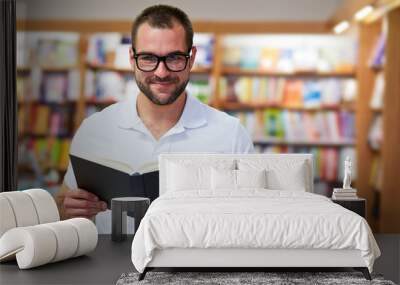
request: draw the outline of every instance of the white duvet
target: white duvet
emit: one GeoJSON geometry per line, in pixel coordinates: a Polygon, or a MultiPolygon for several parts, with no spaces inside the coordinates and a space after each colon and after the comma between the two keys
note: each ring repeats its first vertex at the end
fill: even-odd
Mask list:
{"type": "Polygon", "coordinates": [[[278,248],[325,249],[359,249],[371,273],[374,261],[380,255],[380,251],[369,227],[364,218],[332,202],[327,198],[320,195],[297,191],[279,191],[250,189],[247,191],[221,192],[218,197],[204,193],[200,196],[197,191],[172,192],[165,194],[154,201],[141,222],[132,244],[132,261],[136,269],[141,273],[152,258],[155,249],[176,248],[278,248]]]}

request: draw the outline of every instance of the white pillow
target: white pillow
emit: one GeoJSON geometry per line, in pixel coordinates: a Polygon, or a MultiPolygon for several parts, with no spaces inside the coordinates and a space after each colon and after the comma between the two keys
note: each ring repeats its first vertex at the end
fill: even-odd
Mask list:
{"type": "Polygon", "coordinates": [[[211,186],[212,190],[217,190],[221,189],[228,190],[238,190],[242,188],[266,188],[267,183],[266,178],[266,173],[265,169],[259,170],[228,170],[214,169],[214,167],[211,171],[211,186]]]}
{"type": "Polygon", "coordinates": [[[228,169],[229,170],[211,168],[211,189],[213,190],[224,189],[231,190],[235,190],[236,188],[236,170],[232,170],[228,169]]]}
{"type": "Polygon", "coordinates": [[[197,189],[206,189],[209,184],[207,182],[207,177],[210,176],[210,168],[202,167],[186,167],[179,164],[171,163],[169,166],[168,189],[172,191],[181,191],[197,189]]]}
{"type": "Polygon", "coordinates": [[[298,167],[288,172],[280,171],[275,169],[267,171],[268,188],[274,190],[279,190],[300,191],[306,191],[307,180],[305,173],[305,167],[298,167]]]}
{"type": "Polygon", "coordinates": [[[168,162],[167,167],[167,172],[166,187],[167,191],[174,191],[197,190],[211,190],[211,168],[220,169],[234,169],[235,165],[235,160],[217,160],[213,161],[207,160],[192,161],[184,160],[180,161],[179,160],[172,162],[173,161],[168,162]]]}
{"type": "Polygon", "coordinates": [[[260,170],[236,170],[236,174],[237,188],[267,188],[267,172],[264,168],[260,170]]]}
{"type": "Polygon", "coordinates": [[[266,175],[267,187],[265,188],[276,190],[305,191],[313,181],[309,181],[311,176],[311,170],[307,161],[305,160],[281,159],[238,159],[238,170],[259,170],[266,169],[266,175]]]}

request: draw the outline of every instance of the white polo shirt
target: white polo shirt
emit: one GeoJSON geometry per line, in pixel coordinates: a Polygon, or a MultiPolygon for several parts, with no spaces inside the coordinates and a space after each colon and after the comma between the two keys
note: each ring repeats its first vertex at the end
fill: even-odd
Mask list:
{"type": "MultiPolygon", "coordinates": [[[[247,132],[237,119],[227,114],[202,103],[192,96],[188,95],[183,112],[177,124],[173,127],[157,141],[143,123],[137,113],[136,104],[137,96],[133,96],[123,101],[114,104],[92,115],[83,121],[71,142],[70,153],[78,156],[103,158],[128,164],[133,169],[137,169],[146,164],[158,161],[158,155],[162,153],[183,152],[243,153],[249,153],[254,151],[253,143],[247,132]]],[[[100,213],[96,217],[96,224],[100,233],[111,233],[110,210],[100,213]]],[[[63,182],[71,189],[76,189],[78,186],[70,163],[63,182]]]]}

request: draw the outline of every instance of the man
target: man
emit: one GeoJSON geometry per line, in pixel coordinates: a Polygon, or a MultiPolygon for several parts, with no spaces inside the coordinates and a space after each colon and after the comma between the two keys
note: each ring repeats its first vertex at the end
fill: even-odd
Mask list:
{"type": "MultiPolygon", "coordinates": [[[[187,94],[185,90],[196,55],[196,49],[193,45],[193,31],[191,23],[186,14],[177,8],[163,5],[148,7],[136,18],[132,31],[132,47],[129,54],[136,81],[140,91],[137,96],[112,105],[84,120],[73,139],[70,152],[78,156],[91,157],[103,157],[129,165],[133,169],[137,169],[144,164],[158,161],[158,154],[166,152],[199,152],[242,153],[253,152],[253,146],[250,138],[238,120],[199,102],[198,100],[187,94]]],[[[99,213],[106,210],[106,204],[91,193],[78,188],[71,164],[64,178],[62,190],[57,199],[62,217],[67,218],[82,216],[90,218],[96,216],[96,223],[100,232],[110,232],[110,213],[99,213]]]]}

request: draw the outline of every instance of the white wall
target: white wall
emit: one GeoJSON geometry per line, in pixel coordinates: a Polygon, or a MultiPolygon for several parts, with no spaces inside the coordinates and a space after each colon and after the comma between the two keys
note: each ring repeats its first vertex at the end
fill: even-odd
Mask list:
{"type": "Polygon", "coordinates": [[[184,10],[189,15],[192,20],[242,21],[324,21],[329,19],[344,0],[231,0],[162,0],[158,1],[150,0],[17,0],[17,18],[40,19],[61,19],[84,20],[131,20],[144,8],[151,5],[160,3],[174,5],[184,10]]]}

